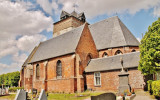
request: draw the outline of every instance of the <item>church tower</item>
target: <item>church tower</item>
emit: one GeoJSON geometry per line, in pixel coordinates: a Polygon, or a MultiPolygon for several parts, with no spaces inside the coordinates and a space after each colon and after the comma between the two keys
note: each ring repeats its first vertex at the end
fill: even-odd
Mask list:
{"type": "Polygon", "coordinates": [[[60,17],[60,21],[54,23],[53,33],[53,37],[55,37],[59,35],[69,31],[72,30],[72,29],[77,27],[80,26],[86,22],[86,20],[85,16],[83,12],[78,14],[78,13],[74,11],[71,13],[70,14],[64,11],[62,11],[60,17]]]}

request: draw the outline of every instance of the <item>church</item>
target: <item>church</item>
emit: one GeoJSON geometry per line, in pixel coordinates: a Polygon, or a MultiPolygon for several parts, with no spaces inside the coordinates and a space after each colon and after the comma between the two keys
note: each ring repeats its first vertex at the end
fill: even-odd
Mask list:
{"type": "Polygon", "coordinates": [[[131,88],[138,89],[143,89],[144,81],[143,75],[141,73],[138,69],[140,51],[139,53],[139,42],[123,23],[117,16],[111,17],[101,21],[91,24],[87,23],[84,13],[78,13],[74,11],[71,13],[65,12],[67,11],[62,11],[58,22],[53,23],[54,26],[53,31],[53,38],[43,42],[39,43],[39,45],[34,48],[22,66],[20,73],[20,80],[19,85],[28,91],[32,90],[34,88],[39,91],[42,89],[49,92],[63,92],[67,93],[82,92],[86,90],[103,91],[117,91],[119,86],[119,78],[118,76],[120,72],[122,67],[123,67],[126,72],[129,73],[128,80],[131,88]],[[122,65],[120,59],[124,60],[122,65]]]}

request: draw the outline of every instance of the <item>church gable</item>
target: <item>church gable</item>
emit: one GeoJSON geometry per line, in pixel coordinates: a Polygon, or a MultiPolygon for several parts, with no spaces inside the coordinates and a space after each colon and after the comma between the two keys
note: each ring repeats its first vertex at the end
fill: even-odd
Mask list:
{"type": "Polygon", "coordinates": [[[83,31],[81,35],[81,37],[78,44],[76,49],[76,53],[80,55],[79,56],[82,62],[81,61],[82,65],[86,66],[88,62],[88,58],[86,57],[90,56],[92,58],[97,58],[98,57],[98,53],[96,47],[96,46],[93,39],[89,29],[88,26],[87,22],[84,27],[83,31]]]}

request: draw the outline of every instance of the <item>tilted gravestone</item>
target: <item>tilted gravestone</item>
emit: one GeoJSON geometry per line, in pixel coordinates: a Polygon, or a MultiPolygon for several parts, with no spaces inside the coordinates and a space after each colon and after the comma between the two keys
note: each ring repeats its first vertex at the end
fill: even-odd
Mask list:
{"type": "Polygon", "coordinates": [[[18,90],[17,94],[16,95],[15,100],[27,100],[27,92],[23,90],[18,90]]]}
{"type": "Polygon", "coordinates": [[[113,93],[103,93],[105,94],[101,94],[97,96],[91,96],[91,100],[116,100],[116,95],[113,93]]]}
{"type": "Polygon", "coordinates": [[[47,97],[44,89],[42,89],[39,97],[38,100],[47,100],[47,97]]]}

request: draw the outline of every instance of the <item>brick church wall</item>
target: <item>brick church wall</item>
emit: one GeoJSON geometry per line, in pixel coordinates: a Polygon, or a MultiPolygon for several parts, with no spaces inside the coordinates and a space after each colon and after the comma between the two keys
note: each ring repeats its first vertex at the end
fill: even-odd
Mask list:
{"type": "MultiPolygon", "coordinates": [[[[101,86],[95,86],[94,83],[94,73],[88,73],[86,74],[87,88],[90,89],[98,91],[118,91],[119,82],[119,78],[118,74],[120,73],[120,70],[115,70],[113,71],[108,71],[100,72],[101,74],[101,86]]],[[[143,82],[144,84],[143,76],[140,71],[137,70],[137,68],[132,68],[134,69],[130,69],[128,70],[129,76],[129,83],[131,86],[131,88],[139,89],[143,89],[143,82]]]]}
{"type": "Polygon", "coordinates": [[[40,78],[38,79],[37,80],[35,76],[36,66],[37,63],[34,64],[34,78],[33,87],[39,90],[37,91],[39,91],[43,88],[48,91],[51,92],[74,92],[75,86],[74,88],[74,84],[75,76],[74,78],[75,71],[74,69],[75,65],[74,67],[75,55],[73,54],[69,54],[71,55],[60,56],[62,57],[53,58],[49,60],[47,66],[46,70],[45,72],[45,68],[43,63],[45,62],[42,61],[37,64],[40,64],[40,78]],[[62,63],[62,78],[58,78],[57,80],[56,73],[56,65],[58,60],[60,60],[62,63]],[[45,84],[46,87],[44,87],[44,82],[45,84]],[[45,73],[46,71],[46,75],[45,73]],[[46,80],[45,78],[46,76],[46,80]]]}
{"type": "Polygon", "coordinates": [[[119,50],[124,54],[125,53],[129,53],[133,51],[131,50],[139,51],[139,47],[133,47],[135,46],[131,47],[117,47],[108,49],[100,50],[99,53],[99,58],[102,58],[105,51],[108,55],[109,56],[114,56],[117,50],[119,50]]]}
{"type": "Polygon", "coordinates": [[[85,26],[80,39],[76,50],[76,53],[79,54],[79,55],[81,59],[81,61],[84,61],[82,62],[81,62],[84,68],[85,67],[86,67],[88,62],[87,57],[89,55],[93,58],[98,58],[98,54],[95,43],[94,42],[89,29],[87,24],[86,26],[85,24],[85,26]]]}

